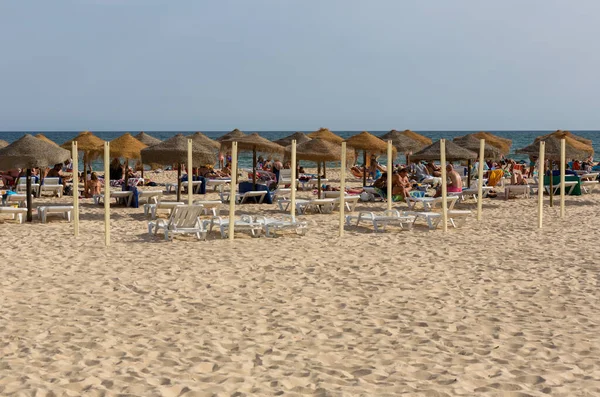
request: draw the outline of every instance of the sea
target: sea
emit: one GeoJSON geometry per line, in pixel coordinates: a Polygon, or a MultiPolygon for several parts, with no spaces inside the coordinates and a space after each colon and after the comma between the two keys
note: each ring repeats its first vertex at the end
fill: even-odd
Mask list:
{"type": "MultiPolygon", "coordinates": [[[[488,131],[492,134],[512,140],[511,152],[507,157],[517,160],[526,160],[527,156],[516,154],[515,151],[532,143],[537,137],[554,131],[488,131]]],[[[0,138],[11,143],[27,133],[35,135],[41,133],[58,144],[62,144],[78,135],[80,131],[6,131],[0,133],[0,138]]],[[[430,138],[434,141],[441,139],[451,139],[478,131],[414,131],[430,138]]],[[[600,152],[600,131],[592,130],[579,131],[571,130],[572,133],[592,140],[595,153],[600,152]]],[[[247,133],[257,132],[262,136],[270,140],[276,140],[292,134],[298,131],[243,131],[247,133]]],[[[165,140],[177,134],[190,135],[197,131],[145,131],[146,133],[159,139],[165,140]]],[[[139,131],[92,131],[95,135],[104,140],[112,140],[128,132],[135,136],[139,131]]],[[[252,157],[250,153],[241,152],[238,157],[240,167],[251,167],[252,157]]],[[[206,136],[215,139],[230,131],[202,131],[206,136]]],[[[332,131],[345,139],[362,131],[332,131]]],[[[368,131],[380,137],[389,131],[368,131]]],[[[102,169],[101,161],[93,164],[94,169],[102,169]]],[[[394,162],[404,162],[405,158],[400,154],[394,162]]],[[[382,156],[378,159],[382,164],[386,164],[386,157],[382,156]]],[[[300,162],[305,166],[312,167],[312,162],[300,162]]],[[[329,165],[334,166],[335,162],[329,165]]],[[[313,131],[305,131],[309,133],[313,131]]]]}

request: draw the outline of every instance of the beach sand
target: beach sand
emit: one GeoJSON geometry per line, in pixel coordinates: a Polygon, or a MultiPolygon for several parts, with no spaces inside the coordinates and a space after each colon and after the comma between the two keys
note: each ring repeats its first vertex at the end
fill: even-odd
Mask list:
{"type": "MultiPolygon", "coordinates": [[[[372,396],[600,396],[600,337],[598,245],[600,193],[578,197],[567,197],[567,218],[559,219],[558,206],[545,208],[544,229],[537,230],[536,199],[486,199],[481,223],[472,216],[463,228],[429,231],[422,225],[409,232],[392,227],[377,235],[368,227],[349,227],[343,239],[338,238],[338,213],[302,216],[310,226],[305,238],[291,234],[274,239],[237,234],[234,242],[222,240],[214,231],[205,242],[178,236],[173,243],[148,234],[143,210],[112,207],[112,246],[104,247],[103,208],[82,199],[79,239],[73,239],[72,225],[57,217],[44,224],[16,224],[10,220],[0,224],[1,239],[0,284],[0,396],[256,396],[261,395],[372,396]]],[[[278,215],[275,205],[243,205],[238,213],[278,215]]],[[[357,209],[384,210],[386,203],[359,203],[357,209]]],[[[173,173],[151,174],[155,180],[175,179],[173,173]]],[[[68,202],[71,198],[46,198],[35,202],[68,202]]],[[[456,206],[475,210],[475,200],[456,206]]]]}

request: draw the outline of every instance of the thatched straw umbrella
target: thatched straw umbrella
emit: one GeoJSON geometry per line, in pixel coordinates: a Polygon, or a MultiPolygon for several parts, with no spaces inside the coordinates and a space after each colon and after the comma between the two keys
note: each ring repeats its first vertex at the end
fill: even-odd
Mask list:
{"type": "MultiPolygon", "coordinates": [[[[137,160],[141,160],[141,150],[147,148],[148,146],[132,136],[130,133],[126,133],[121,136],[111,141],[110,142],[110,154],[114,157],[119,157],[127,159],[126,160],[124,181],[126,189],[128,180],[127,174],[127,170],[129,162],[129,159],[137,160]]],[[[105,183],[108,180],[105,175],[105,183]]]]}
{"type": "Polygon", "coordinates": [[[150,135],[142,131],[141,132],[135,135],[134,138],[135,138],[149,147],[162,142],[161,140],[150,135]]]}
{"type": "MultiPolygon", "coordinates": [[[[177,163],[178,165],[178,176],[177,201],[180,201],[181,179],[181,164],[187,162],[188,152],[188,138],[181,134],[177,135],[156,145],[146,148],[141,151],[141,157],[143,162],[148,163],[158,163],[163,165],[177,163]]],[[[195,164],[214,164],[216,157],[215,151],[192,142],[192,162],[195,164]]],[[[188,189],[192,189],[191,180],[191,170],[188,170],[188,189]]]]}
{"type": "Polygon", "coordinates": [[[3,140],[0,139],[0,148],[2,148],[7,146],[10,144],[7,141],[3,140]]]}
{"type": "MultiPolygon", "coordinates": [[[[566,154],[566,159],[584,159],[594,154],[594,148],[576,139],[572,134],[567,131],[557,131],[553,133],[535,138],[534,143],[516,151],[516,153],[532,156],[537,156],[539,153],[540,142],[545,141],[545,156],[550,162],[550,205],[553,206],[553,183],[552,166],[554,161],[560,162],[561,158],[561,140],[565,138],[566,154]]],[[[543,175],[539,175],[539,178],[543,178],[543,175]]]]}
{"type": "Polygon", "coordinates": [[[216,139],[218,142],[230,140],[233,138],[241,138],[247,135],[237,128],[226,134],[216,139]]]}
{"type": "Polygon", "coordinates": [[[275,141],[274,142],[284,147],[290,146],[291,145],[293,140],[296,140],[297,145],[299,145],[306,142],[312,140],[309,136],[304,133],[300,132],[295,133],[275,141]]]}
{"type": "MultiPolygon", "coordinates": [[[[463,136],[454,138],[453,142],[466,149],[474,152],[479,154],[480,144],[480,139],[476,138],[473,134],[463,136]]],[[[486,140],[484,148],[484,155],[485,159],[499,159],[502,155],[500,149],[490,144],[486,140]]],[[[467,168],[468,172],[467,177],[468,179],[467,186],[470,186],[471,180],[471,166],[472,160],[468,158],[467,168]]],[[[484,159],[479,159],[479,161],[483,161],[484,159]]]]}
{"type": "MultiPolygon", "coordinates": [[[[256,163],[257,161],[256,156],[257,152],[277,153],[282,154],[285,149],[283,146],[268,140],[262,137],[257,133],[253,133],[239,138],[233,138],[221,141],[221,146],[222,150],[230,150],[233,142],[237,142],[238,146],[238,150],[242,151],[244,150],[253,152],[253,189],[256,189],[256,163]]],[[[233,169],[232,172],[236,172],[233,169]]]]}
{"type": "Polygon", "coordinates": [[[564,137],[567,138],[567,137],[575,140],[588,146],[592,146],[593,142],[590,140],[580,136],[574,134],[569,131],[565,130],[558,130],[554,132],[543,136],[541,136],[536,138],[536,141],[543,140],[551,136],[556,136],[560,138],[564,137]]]}
{"type": "Polygon", "coordinates": [[[466,136],[471,136],[477,139],[485,139],[486,143],[499,149],[501,153],[505,156],[509,154],[512,143],[512,139],[503,138],[495,135],[488,132],[482,131],[470,134],[466,136]]]}
{"type": "MultiPolygon", "coordinates": [[[[357,150],[363,150],[363,186],[366,186],[366,176],[367,172],[366,170],[367,152],[380,154],[387,152],[387,143],[366,131],[364,131],[351,137],[346,140],[347,145],[357,150]]],[[[393,164],[388,164],[388,172],[393,172],[393,164]]],[[[394,147],[394,152],[396,151],[394,147]]]]}
{"type": "Polygon", "coordinates": [[[384,141],[392,140],[392,144],[396,149],[400,153],[404,153],[417,152],[429,144],[422,142],[407,135],[399,131],[395,130],[391,130],[391,131],[381,136],[380,139],[384,141]]]}
{"type": "Polygon", "coordinates": [[[217,141],[210,138],[200,132],[197,132],[187,137],[191,139],[200,146],[211,147],[216,150],[220,149],[221,144],[217,141]]]}
{"type": "Polygon", "coordinates": [[[60,146],[58,144],[48,138],[44,135],[40,133],[40,134],[35,135],[35,137],[44,141],[48,143],[52,144],[56,146],[60,146]]]}
{"type": "MultiPolygon", "coordinates": [[[[150,135],[142,131],[141,132],[134,136],[134,138],[135,138],[144,144],[148,147],[158,144],[162,142],[161,140],[150,135]]],[[[143,162],[140,162],[141,170],[141,176],[143,179],[144,175],[144,167],[143,162]]]]}
{"type": "Polygon", "coordinates": [[[399,133],[408,137],[418,141],[422,143],[426,146],[432,144],[432,139],[422,135],[410,130],[404,130],[399,133]]]}
{"type": "MultiPolygon", "coordinates": [[[[84,131],[74,138],[62,144],[61,147],[70,151],[73,141],[77,141],[78,150],[84,152],[84,157],[83,161],[84,167],[84,194],[87,195],[87,167],[92,158],[99,156],[104,151],[104,141],[94,135],[89,131],[84,131]]],[[[73,179],[75,188],[74,190],[77,190],[77,178],[76,174],[78,170],[73,170],[74,175],[73,179]]]]}
{"type": "MultiPolygon", "coordinates": [[[[446,160],[450,162],[464,160],[473,160],[479,157],[477,153],[463,148],[452,142],[447,139],[445,144],[446,150],[446,160]]],[[[440,141],[437,141],[418,152],[413,154],[412,157],[415,161],[424,160],[432,161],[439,160],[441,155],[440,141]]]]}
{"type": "Polygon", "coordinates": [[[34,137],[29,134],[27,134],[18,140],[0,150],[0,169],[19,168],[26,169],[27,185],[27,221],[32,222],[31,180],[31,168],[44,167],[64,162],[70,158],[71,154],[69,151],[34,137]]]}
{"type": "MultiPolygon", "coordinates": [[[[320,197],[321,189],[321,183],[320,166],[321,162],[333,161],[337,161],[341,160],[342,154],[341,145],[335,144],[331,142],[323,140],[324,139],[315,138],[300,144],[296,146],[296,155],[298,160],[304,160],[317,162],[318,166],[318,197],[320,197]]],[[[286,153],[291,153],[291,148],[289,145],[286,149],[286,153]]]]}
{"type": "MultiPolygon", "coordinates": [[[[318,130],[307,134],[308,138],[314,139],[318,138],[333,143],[340,145],[344,140],[343,138],[335,134],[328,129],[322,127],[318,130]]],[[[323,174],[326,178],[326,165],[327,164],[323,163],[323,174]]]]}

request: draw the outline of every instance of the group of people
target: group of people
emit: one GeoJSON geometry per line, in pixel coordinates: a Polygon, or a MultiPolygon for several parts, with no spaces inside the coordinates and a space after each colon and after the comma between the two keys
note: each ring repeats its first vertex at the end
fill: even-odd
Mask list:
{"type": "MultiPolygon", "coordinates": [[[[402,199],[409,196],[410,192],[419,181],[417,180],[422,176],[418,173],[413,174],[414,179],[409,178],[409,172],[408,168],[396,168],[393,172],[391,180],[392,182],[392,195],[401,197],[402,199]]],[[[451,192],[458,193],[462,192],[462,180],[460,175],[451,163],[446,166],[447,176],[447,192],[451,192]]],[[[386,171],[374,182],[373,186],[381,190],[385,193],[387,192],[388,175],[386,171]]],[[[434,197],[438,197],[442,195],[442,189],[441,184],[437,186],[434,197]]],[[[438,170],[439,166],[435,166],[436,168],[430,171],[432,174],[437,173],[441,176],[441,171],[438,170]]],[[[428,178],[432,176],[427,173],[428,178]]],[[[422,177],[421,181],[425,179],[422,177]]]]}

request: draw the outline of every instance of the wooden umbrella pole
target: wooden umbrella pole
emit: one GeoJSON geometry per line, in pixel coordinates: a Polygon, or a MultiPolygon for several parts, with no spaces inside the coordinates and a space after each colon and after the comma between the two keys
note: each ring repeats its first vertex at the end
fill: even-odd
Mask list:
{"type": "Polygon", "coordinates": [[[73,204],[74,212],[73,216],[74,234],[75,237],[78,237],[79,233],[79,202],[78,179],[74,176],[77,171],[78,167],[78,154],[77,141],[72,141],[72,156],[73,178],[72,176],[73,188],[72,192],[73,198],[73,204]]]}
{"type": "Polygon", "coordinates": [[[290,197],[291,201],[290,206],[290,213],[292,220],[295,220],[295,212],[296,208],[295,207],[296,195],[297,181],[296,183],[297,175],[296,149],[296,140],[292,140],[291,163],[291,190],[290,197]]]}
{"type": "Polygon", "coordinates": [[[442,189],[442,213],[443,231],[446,232],[447,230],[447,180],[446,160],[445,139],[440,139],[440,159],[441,167],[442,189]]]}
{"type": "Polygon", "coordinates": [[[467,166],[467,184],[466,188],[468,189],[470,188],[471,178],[471,170],[472,164],[471,159],[468,159],[467,166]]]}
{"type": "Polygon", "coordinates": [[[392,179],[393,167],[392,162],[393,164],[392,157],[392,141],[388,139],[387,146],[387,160],[388,164],[387,169],[387,193],[386,191],[387,197],[387,210],[392,210],[392,202],[393,198],[392,193],[392,183],[393,185],[392,179]]]}
{"type": "Polygon", "coordinates": [[[363,187],[366,186],[367,164],[366,166],[367,154],[366,150],[363,150],[363,187]]]}
{"type": "Polygon", "coordinates": [[[318,194],[317,198],[321,199],[321,162],[317,162],[318,166],[317,170],[318,174],[317,178],[318,182],[318,194]]]}
{"type": "Polygon", "coordinates": [[[31,189],[32,189],[31,182],[32,171],[31,168],[27,168],[26,171],[26,191],[27,195],[26,199],[27,207],[27,222],[32,222],[32,199],[31,194],[32,196],[31,189]]]}
{"type": "Polygon", "coordinates": [[[340,180],[340,193],[339,216],[339,235],[341,238],[344,234],[344,228],[345,218],[344,214],[345,208],[345,184],[346,162],[346,142],[341,142],[342,150],[341,157],[340,180]]]}
{"type": "Polygon", "coordinates": [[[236,191],[237,177],[238,176],[237,169],[237,142],[233,142],[231,149],[231,176],[231,187],[229,207],[229,214],[228,237],[231,242],[234,238],[235,214],[236,191]]]}
{"type": "Polygon", "coordinates": [[[126,158],[125,171],[124,184],[125,190],[128,190],[128,167],[128,158],[126,158]]]}
{"type": "Polygon", "coordinates": [[[177,184],[177,202],[180,202],[181,194],[181,163],[178,163],[177,184]]]}
{"type": "Polygon", "coordinates": [[[256,149],[257,148],[253,147],[253,173],[252,178],[253,186],[253,190],[256,190],[256,166],[257,162],[256,153],[256,149]]]}
{"type": "MultiPolygon", "coordinates": [[[[87,184],[87,163],[88,159],[87,152],[84,152],[83,165],[83,177],[84,193],[83,197],[87,198],[88,193],[87,184]]],[[[106,175],[105,177],[105,184],[106,182],[106,175]]]]}
{"type": "Polygon", "coordinates": [[[539,163],[538,172],[538,228],[542,228],[543,222],[543,203],[544,181],[544,177],[545,155],[545,142],[541,140],[539,147],[539,154],[538,159],[539,163]]]}
{"type": "Polygon", "coordinates": [[[553,187],[553,160],[549,159],[549,165],[550,177],[549,175],[550,181],[549,180],[550,185],[550,207],[553,207],[554,185],[553,187]]]}
{"type": "MultiPolygon", "coordinates": [[[[104,202],[105,236],[105,246],[110,246],[110,181],[108,177],[108,184],[105,176],[104,195],[104,202]]],[[[105,175],[109,174],[110,170],[109,168],[110,156],[110,143],[105,141],[104,148],[104,165],[105,175]]]]}
{"type": "Polygon", "coordinates": [[[478,167],[478,182],[477,211],[477,220],[481,222],[482,216],[482,209],[483,187],[483,182],[484,164],[483,160],[484,156],[485,144],[485,140],[481,138],[480,143],[480,147],[478,167]]]}
{"type": "Polygon", "coordinates": [[[323,161],[323,177],[326,178],[326,163],[327,162],[323,161]]]}
{"type": "Polygon", "coordinates": [[[565,168],[566,160],[566,142],[565,138],[561,139],[560,174],[560,217],[563,218],[565,217],[565,176],[566,172],[565,168]]]}
{"type": "Polygon", "coordinates": [[[187,167],[188,173],[187,171],[188,179],[188,204],[190,207],[193,203],[193,187],[192,164],[192,160],[193,162],[192,155],[192,151],[193,141],[190,139],[188,139],[188,158],[187,163],[188,161],[187,167]]]}

